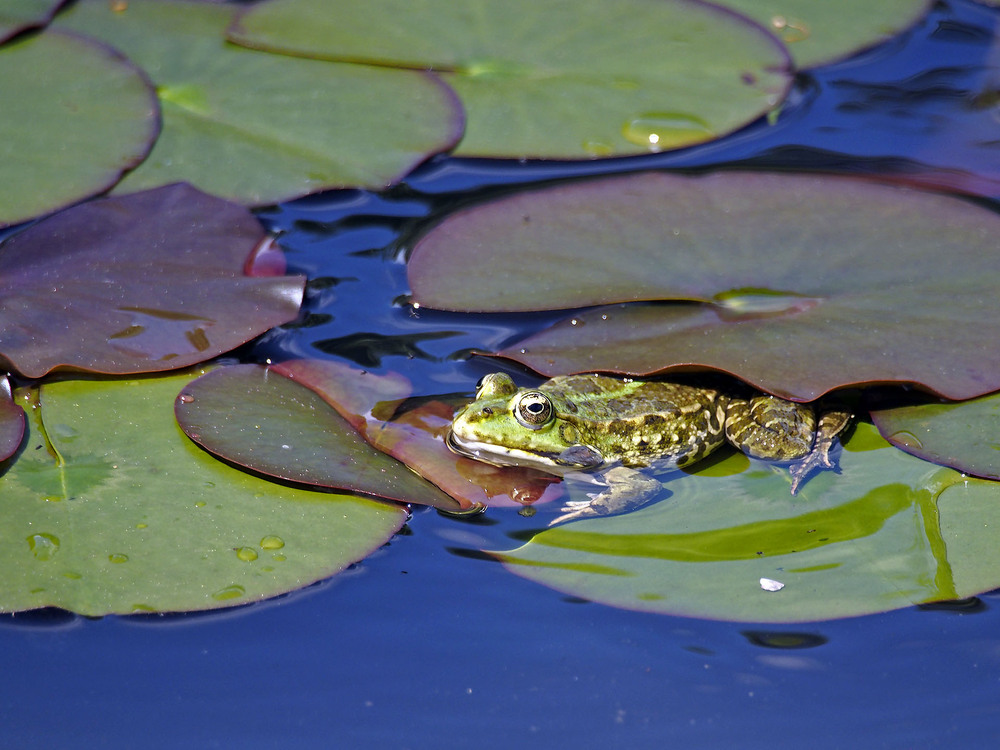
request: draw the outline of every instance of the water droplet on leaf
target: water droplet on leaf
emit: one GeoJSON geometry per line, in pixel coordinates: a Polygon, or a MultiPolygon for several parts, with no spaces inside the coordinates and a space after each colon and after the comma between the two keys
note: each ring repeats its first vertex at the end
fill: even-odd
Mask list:
{"type": "Polygon", "coordinates": [[[697,143],[714,138],[716,134],[706,122],[694,115],[670,112],[653,112],[639,115],[629,120],[623,125],[622,134],[626,140],[637,145],[647,147],[653,152],[697,143]]]}
{"type": "Polygon", "coordinates": [[[218,601],[225,601],[242,597],[247,593],[243,586],[237,584],[233,584],[217,591],[212,594],[212,598],[218,601]]]}
{"type": "Polygon", "coordinates": [[[261,549],[274,550],[283,548],[285,543],[280,537],[273,535],[269,535],[262,538],[260,542],[261,549]]]}
{"type": "Polygon", "coordinates": [[[60,540],[54,535],[46,533],[38,533],[27,536],[27,540],[29,547],[37,560],[44,561],[51,560],[58,551],[60,546],[60,540]]]}
{"type": "Polygon", "coordinates": [[[241,560],[247,562],[252,562],[258,558],[258,553],[252,547],[241,547],[236,550],[237,557],[241,560]]]}

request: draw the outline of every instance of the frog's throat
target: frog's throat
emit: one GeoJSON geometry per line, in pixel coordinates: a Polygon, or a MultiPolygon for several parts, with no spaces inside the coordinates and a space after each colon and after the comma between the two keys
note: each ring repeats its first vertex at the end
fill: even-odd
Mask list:
{"type": "Polygon", "coordinates": [[[446,439],[449,449],[458,454],[499,467],[530,467],[551,474],[561,475],[571,472],[591,470],[599,466],[567,462],[565,457],[567,452],[528,452],[477,440],[463,438],[450,429],[446,439]]]}

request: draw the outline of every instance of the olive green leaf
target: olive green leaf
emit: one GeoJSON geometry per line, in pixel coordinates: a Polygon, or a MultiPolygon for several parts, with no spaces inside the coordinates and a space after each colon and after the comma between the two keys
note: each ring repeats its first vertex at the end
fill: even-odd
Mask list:
{"type": "Polygon", "coordinates": [[[298,315],[305,279],[299,276],[250,276],[243,269],[258,273],[257,250],[266,237],[259,223],[245,207],[203,193],[182,183],[144,192],[92,201],[66,210],[33,225],[3,242],[0,260],[0,354],[18,373],[37,378],[56,368],[109,373],[135,373],[177,369],[215,357],[298,315]]]}
{"type": "Polygon", "coordinates": [[[753,19],[773,32],[786,43],[798,67],[813,67],[846,57],[885,40],[910,26],[925,14],[932,3],[928,0],[840,0],[834,3],[823,0],[719,0],[718,4],[728,7],[753,19]]]}
{"type": "MultiPolygon", "coordinates": [[[[254,365],[243,365],[218,369],[187,385],[176,400],[177,421],[188,436],[213,454],[262,474],[298,483],[357,492],[460,513],[471,505],[453,499],[391,457],[369,445],[355,427],[332,407],[327,399],[336,400],[336,394],[323,396],[301,383],[305,380],[314,389],[323,378],[323,363],[309,364],[309,373],[291,363],[281,366],[298,376],[293,380],[278,369],[254,365]]],[[[373,395],[385,381],[355,371],[352,375],[366,382],[360,390],[373,395]]],[[[391,401],[399,398],[395,383],[390,383],[389,402],[378,400],[391,411],[391,401]]],[[[362,422],[370,407],[357,416],[362,422]]]]}
{"type": "Polygon", "coordinates": [[[59,7],[65,4],[67,0],[0,0],[0,43],[23,31],[43,25],[49,21],[59,7]]]}
{"type": "Polygon", "coordinates": [[[450,147],[460,134],[461,114],[452,92],[434,77],[421,72],[388,70],[348,64],[331,64],[253,52],[225,43],[225,30],[237,9],[233,5],[145,0],[130,0],[124,10],[114,10],[106,0],[83,0],[57,19],[56,26],[76,30],[106,40],[139,64],[156,84],[163,111],[163,131],[148,159],[123,182],[118,191],[133,191],[177,181],[187,181],[209,192],[252,204],[270,203],[331,187],[350,185],[382,187],[392,183],[432,153],[450,147]]]}
{"type": "Polygon", "coordinates": [[[641,375],[699,366],[727,371],[769,392],[806,401],[837,387],[872,382],[911,381],[952,399],[963,399],[1000,389],[1000,349],[982,343],[1000,339],[1000,266],[996,262],[996,239],[1000,234],[1000,216],[959,199],[840,177],[734,172],[691,177],[654,173],[579,182],[524,192],[451,215],[418,242],[409,259],[408,274],[415,301],[424,307],[483,312],[576,308],[645,300],[690,300],[696,303],[631,304],[589,309],[500,352],[546,375],[597,370],[641,375]]]}
{"type": "Polygon", "coordinates": [[[779,42],[754,23],[711,5],[673,0],[581,0],[541,3],[530,0],[422,0],[370,0],[364,3],[330,3],[323,0],[272,0],[254,5],[238,18],[229,38],[247,46],[295,55],[437,71],[458,92],[467,114],[466,132],[455,153],[466,156],[576,158],[642,153],[691,145],[724,135],[763,115],[782,101],[790,82],[787,53],[779,42]]]}
{"type": "Polygon", "coordinates": [[[292,489],[256,478],[219,462],[185,438],[174,420],[172,401],[191,373],[134,380],[53,382],[19,394],[21,404],[36,400],[24,451],[0,482],[0,611],[18,611],[52,605],[90,616],[117,613],[203,610],[247,603],[293,590],[336,573],[383,544],[405,522],[405,510],[362,498],[292,489]]]}
{"type": "Polygon", "coordinates": [[[901,449],[921,458],[977,476],[1000,480],[1000,394],[992,394],[963,402],[929,402],[877,407],[871,411],[872,421],[887,440],[901,449]]]}
{"type": "Polygon", "coordinates": [[[842,477],[824,473],[813,478],[794,499],[787,493],[787,478],[755,462],[749,471],[721,476],[698,473],[666,483],[673,493],[668,499],[626,515],[576,522],[537,533],[526,545],[509,552],[493,552],[512,572],[565,593],[618,607],[669,614],[754,622],[795,622],[847,617],[895,609],[919,603],[968,597],[1000,586],[1000,555],[992,530],[1000,521],[1000,484],[984,480],[965,480],[953,470],[934,467],[881,443],[875,450],[870,443],[877,438],[871,425],[861,424],[840,458],[842,477]]]}
{"type": "Polygon", "coordinates": [[[143,74],[113,50],[93,40],[49,31],[0,46],[0,102],[4,102],[0,117],[0,227],[15,224],[105,191],[119,180],[123,172],[139,163],[147,154],[159,130],[156,94],[143,74]]]}

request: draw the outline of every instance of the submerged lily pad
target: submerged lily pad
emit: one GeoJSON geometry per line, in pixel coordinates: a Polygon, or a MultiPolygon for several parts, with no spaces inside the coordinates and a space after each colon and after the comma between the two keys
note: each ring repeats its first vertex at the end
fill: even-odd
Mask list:
{"type": "Polygon", "coordinates": [[[839,0],[833,3],[826,0],[719,0],[718,4],[731,8],[755,20],[773,32],[786,43],[798,67],[813,67],[845,57],[883,41],[909,27],[926,13],[931,4],[930,0],[839,0]]]}
{"type": "Polygon", "coordinates": [[[23,409],[14,403],[10,383],[8,377],[0,377],[0,461],[4,461],[16,452],[22,441],[25,425],[25,414],[23,409]]]}
{"type": "Polygon", "coordinates": [[[956,472],[931,466],[885,445],[872,450],[874,428],[864,423],[857,430],[840,459],[843,475],[819,474],[794,498],[788,495],[784,478],[764,467],[726,476],[694,475],[669,482],[671,498],[627,515],[577,522],[538,533],[525,545],[512,551],[493,553],[514,573],[569,594],[618,607],[669,614],[755,622],[797,622],[863,615],[928,602],[968,597],[1000,586],[1000,555],[991,529],[1000,523],[1000,484],[983,480],[964,480],[956,472]]]}
{"type": "Polygon", "coordinates": [[[65,4],[68,0],[0,0],[0,43],[23,31],[43,25],[49,21],[59,7],[65,4]]]}
{"type": "Polygon", "coordinates": [[[67,381],[42,385],[32,420],[26,449],[0,481],[0,611],[18,611],[52,605],[90,616],[118,613],[201,610],[243,604],[298,588],[337,572],[385,543],[406,519],[403,509],[361,498],[291,489],[255,478],[213,459],[183,437],[173,418],[172,400],[191,374],[123,381],[67,381]]]}
{"type": "Polygon", "coordinates": [[[180,184],[126,196],[99,200],[76,206],[38,223],[4,241],[0,255],[0,353],[20,374],[38,378],[57,367],[105,373],[150,372],[181,368],[221,354],[296,316],[304,290],[304,277],[249,277],[242,271],[265,236],[259,223],[246,208],[200,192],[187,185],[180,184]]]}
{"type": "Polygon", "coordinates": [[[956,403],[924,403],[878,408],[871,411],[872,420],[886,439],[906,452],[933,462],[951,467],[972,475],[1000,480],[1000,394],[992,394],[977,399],[956,403]]]}
{"type": "Polygon", "coordinates": [[[272,369],[254,365],[219,368],[184,387],[176,403],[176,419],[190,438],[216,455],[260,473],[290,481],[322,487],[342,489],[457,512],[467,509],[468,505],[454,500],[392,458],[370,446],[355,429],[315,392],[272,369]]]}
{"type": "Polygon", "coordinates": [[[4,102],[0,125],[0,227],[15,224],[105,191],[119,180],[123,172],[139,163],[147,154],[159,130],[156,95],[144,75],[119,54],[96,41],[62,33],[48,32],[35,36],[23,38],[0,47],[0,102],[4,102]]]}
{"type": "Polygon", "coordinates": [[[104,39],[136,61],[156,83],[163,110],[163,131],[150,157],[121,184],[118,191],[132,191],[176,181],[188,181],[209,192],[253,204],[276,202],[326,188],[350,185],[385,187],[432,153],[451,147],[461,132],[461,114],[452,92],[434,77],[421,72],[389,70],[346,64],[336,65],[253,52],[225,43],[225,31],[237,9],[233,5],[145,0],[129,0],[124,10],[114,8],[105,0],[83,0],[57,19],[55,24],[104,39]]]}
{"type": "Polygon", "coordinates": [[[1000,350],[983,343],[1000,339],[1000,266],[995,262],[1000,216],[958,199],[844,178],[801,175],[722,173],[691,177],[654,173],[582,182],[522,193],[451,215],[416,244],[407,272],[415,301],[426,307],[475,312],[517,311],[583,307],[623,301],[692,300],[702,304],[656,304],[616,306],[587,311],[500,352],[546,375],[595,370],[641,375],[702,366],[729,372],[763,389],[792,399],[809,400],[840,386],[878,382],[913,382],[952,399],[964,399],[1000,389],[1000,350]]]}
{"type": "Polygon", "coordinates": [[[576,158],[641,153],[685,146],[722,136],[761,116],[779,103],[790,84],[787,53],[776,39],[742,17],[707,4],[669,0],[583,0],[540,3],[529,0],[431,0],[415,4],[402,0],[370,0],[364,3],[330,3],[323,0],[271,0],[251,6],[232,27],[229,38],[246,46],[305,56],[438,71],[458,93],[467,112],[467,130],[455,153],[466,156],[576,158]]]}

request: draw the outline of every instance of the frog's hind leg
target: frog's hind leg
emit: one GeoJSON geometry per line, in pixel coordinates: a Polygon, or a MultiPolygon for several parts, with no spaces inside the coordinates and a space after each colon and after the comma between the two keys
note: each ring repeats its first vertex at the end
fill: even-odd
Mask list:
{"type": "Polygon", "coordinates": [[[849,423],[851,415],[844,412],[825,412],[818,419],[812,405],[791,402],[768,394],[748,399],[733,399],[728,406],[725,432],[728,440],[748,455],[765,460],[783,462],[796,462],[789,468],[792,478],[791,493],[795,494],[805,477],[818,467],[834,468],[828,453],[837,437],[849,423]]]}

